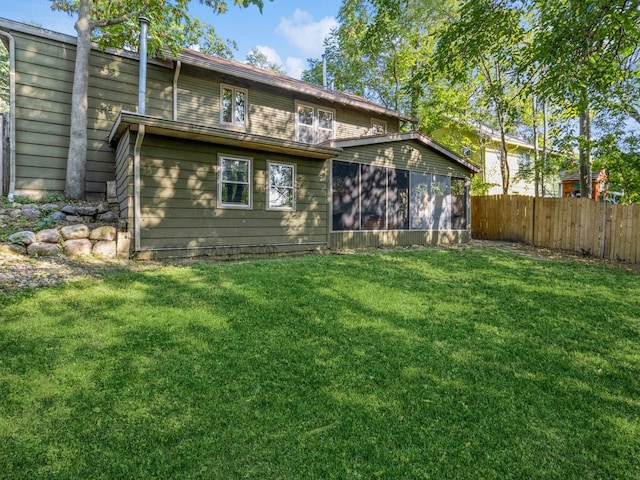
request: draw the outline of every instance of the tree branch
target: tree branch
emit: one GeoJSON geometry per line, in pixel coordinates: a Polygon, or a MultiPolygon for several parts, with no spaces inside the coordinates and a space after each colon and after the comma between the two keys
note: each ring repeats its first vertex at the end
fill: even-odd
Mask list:
{"type": "Polygon", "coordinates": [[[98,28],[102,28],[119,24],[124,22],[132,18],[135,18],[145,13],[149,9],[149,5],[147,2],[145,5],[136,11],[127,14],[116,18],[100,20],[93,20],[91,23],[92,30],[98,28]]]}

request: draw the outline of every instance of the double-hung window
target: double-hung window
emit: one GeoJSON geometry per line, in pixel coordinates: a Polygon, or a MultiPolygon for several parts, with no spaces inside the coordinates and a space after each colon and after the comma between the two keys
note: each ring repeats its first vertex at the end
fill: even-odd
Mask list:
{"type": "Polygon", "coordinates": [[[296,141],[304,143],[321,143],[334,138],[335,118],[335,111],[307,104],[296,103],[296,141]]]}
{"type": "Polygon", "coordinates": [[[227,156],[220,155],[219,160],[218,191],[218,206],[228,208],[245,208],[250,209],[252,205],[252,197],[251,193],[252,187],[252,172],[251,159],[227,156]]]}
{"type": "Polygon", "coordinates": [[[220,117],[221,124],[226,125],[230,125],[240,127],[247,127],[247,102],[248,94],[246,89],[239,88],[228,85],[221,84],[220,117]]]}
{"type": "Polygon", "coordinates": [[[285,164],[269,162],[267,167],[268,173],[267,209],[272,210],[295,210],[295,166],[290,164],[285,164]]]}
{"type": "Polygon", "coordinates": [[[387,122],[382,120],[374,119],[372,119],[372,122],[371,135],[383,135],[387,133],[387,122]]]}

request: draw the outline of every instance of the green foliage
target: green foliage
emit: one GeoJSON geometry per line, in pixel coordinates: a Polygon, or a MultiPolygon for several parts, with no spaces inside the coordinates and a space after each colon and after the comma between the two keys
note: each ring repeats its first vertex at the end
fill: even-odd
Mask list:
{"type": "Polygon", "coordinates": [[[258,68],[282,75],[287,75],[283,65],[274,62],[270,62],[265,54],[256,48],[255,48],[249,52],[246,57],[246,60],[248,64],[258,68]]]}
{"type": "Polygon", "coordinates": [[[497,251],[470,248],[363,255],[313,256],[234,263],[192,264],[162,267],[144,266],[79,283],[0,296],[3,319],[0,323],[0,442],[0,464],[5,478],[206,478],[285,479],[378,478],[401,479],[444,478],[637,478],[640,474],[640,431],[637,424],[638,372],[640,368],[640,285],[634,272],[600,266],[535,259],[497,251]]]}
{"type": "MultiPolygon", "coordinates": [[[[143,15],[150,19],[148,45],[149,53],[153,55],[163,55],[168,51],[176,55],[180,50],[197,44],[201,51],[224,57],[232,57],[236,44],[232,41],[219,39],[213,26],[202,22],[188,12],[189,0],[130,0],[115,2],[104,0],[97,0],[90,2],[93,38],[102,48],[112,47],[136,49],[139,41],[139,16],[143,15]]],[[[59,10],[74,16],[78,13],[81,1],[77,0],[52,0],[52,10],[59,10]]],[[[211,8],[215,14],[224,14],[228,7],[228,2],[224,0],[199,0],[199,2],[211,8]]],[[[233,0],[234,5],[246,7],[252,4],[262,10],[264,2],[260,0],[233,0]]]]}

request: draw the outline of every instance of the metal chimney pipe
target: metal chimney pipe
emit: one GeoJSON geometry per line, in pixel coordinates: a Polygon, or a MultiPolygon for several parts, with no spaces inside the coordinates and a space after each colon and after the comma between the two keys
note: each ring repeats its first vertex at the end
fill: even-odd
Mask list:
{"type": "Polygon", "coordinates": [[[140,36],[139,59],[140,64],[139,67],[139,85],[138,108],[138,113],[145,116],[146,110],[146,89],[147,67],[147,40],[148,28],[150,21],[147,17],[139,16],[140,28],[140,36]]]}
{"type": "Polygon", "coordinates": [[[322,53],[322,66],[323,84],[323,88],[327,88],[327,68],[326,53],[322,53]]]}

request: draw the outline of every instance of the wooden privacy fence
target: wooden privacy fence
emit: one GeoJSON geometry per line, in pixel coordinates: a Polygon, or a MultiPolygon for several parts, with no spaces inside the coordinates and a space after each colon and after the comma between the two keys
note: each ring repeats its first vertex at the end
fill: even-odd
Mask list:
{"type": "Polygon", "coordinates": [[[471,197],[471,219],[472,239],[499,240],[521,242],[541,247],[572,251],[608,259],[640,263],[640,205],[617,205],[580,198],[544,198],[504,195],[471,197]]]}

